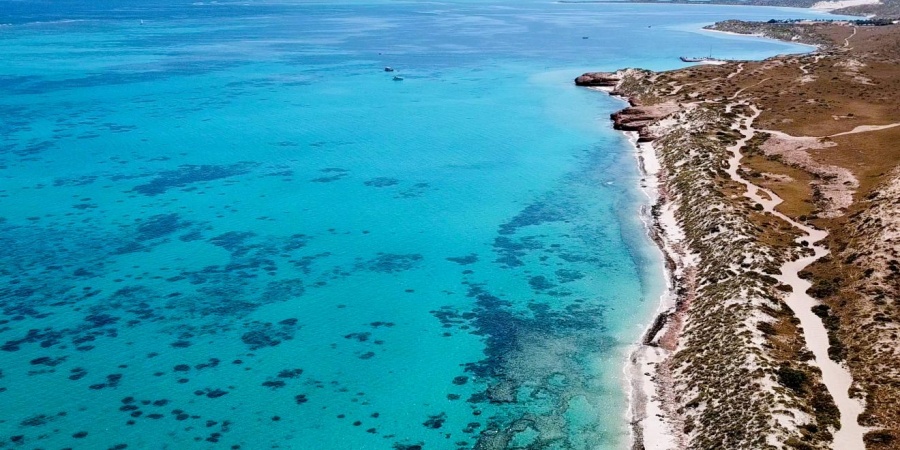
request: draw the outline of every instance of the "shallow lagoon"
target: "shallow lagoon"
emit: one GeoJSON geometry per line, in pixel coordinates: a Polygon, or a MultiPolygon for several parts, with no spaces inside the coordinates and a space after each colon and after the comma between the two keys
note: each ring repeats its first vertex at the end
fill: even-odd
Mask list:
{"type": "Polygon", "coordinates": [[[627,139],[609,129],[606,116],[621,105],[614,99],[572,86],[570,79],[588,69],[609,70],[626,66],[675,68],[681,54],[755,58],[804,48],[752,39],[721,39],[693,31],[694,25],[732,17],[761,19],[816,16],[799,10],[703,6],[518,3],[177,3],[107,4],[106,9],[65,3],[40,6],[1,1],[0,130],[0,306],[0,438],[4,444],[34,447],[127,448],[472,448],[486,429],[497,430],[480,448],[621,448],[627,437],[622,372],[625,353],[649,320],[662,285],[661,263],[640,222],[639,174],[627,139]],[[405,81],[397,82],[382,67],[393,66],[405,81]]]}

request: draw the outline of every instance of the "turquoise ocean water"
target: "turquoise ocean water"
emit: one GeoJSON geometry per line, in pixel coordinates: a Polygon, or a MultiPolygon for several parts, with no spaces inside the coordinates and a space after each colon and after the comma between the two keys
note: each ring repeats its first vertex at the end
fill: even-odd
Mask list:
{"type": "Polygon", "coordinates": [[[679,54],[751,58],[806,50],[794,45],[695,32],[700,25],[725,18],[819,17],[799,10],[704,6],[474,2],[293,3],[289,2],[152,2],[0,2],[0,364],[0,448],[215,448],[416,449],[494,448],[615,449],[628,442],[622,372],[626,352],[649,321],[663,285],[661,263],[638,218],[643,196],[632,148],[606,122],[619,101],[571,85],[580,72],[634,66],[659,69],[680,67],[679,54]]]}

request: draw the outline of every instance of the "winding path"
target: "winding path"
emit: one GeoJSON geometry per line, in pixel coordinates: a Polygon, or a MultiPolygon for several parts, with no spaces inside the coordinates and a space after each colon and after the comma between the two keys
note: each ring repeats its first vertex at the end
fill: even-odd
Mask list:
{"type": "Polygon", "coordinates": [[[821,139],[853,134],[883,130],[900,126],[900,122],[883,125],[860,125],[849,131],[834,134],[820,137],[816,136],[795,136],[776,130],[756,130],[777,136],[783,139],[791,140],[806,139],[821,139]]]}
{"type": "Polygon", "coordinates": [[[854,26],[852,30],[852,34],[845,39],[844,43],[844,47],[849,47],[849,40],[857,34],[857,27],[854,26]]]}
{"type": "Polygon", "coordinates": [[[802,65],[800,67],[801,72],[805,75],[809,75],[810,73],[809,68],[808,68],[811,64],[815,64],[819,62],[822,58],[822,54],[817,54],[813,56],[813,61],[802,65]]]}
{"type": "MultiPolygon", "coordinates": [[[[824,246],[816,244],[827,236],[827,232],[797,222],[774,209],[783,200],[769,190],[757,186],[738,175],[742,155],[740,150],[758,131],[752,127],[753,121],[759,116],[760,110],[753,105],[748,105],[753,115],[741,118],[732,125],[732,129],[739,131],[743,137],[727,149],[732,153],[727,171],[731,179],[746,187],[745,197],[763,206],[764,211],[778,217],[805,234],[797,240],[805,241],[814,254],[786,263],[780,268],[780,275],[775,278],[792,288],[786,302],[800,321],[806,345],[814,354],[816,363],[822,372],[822,381],[834,400],[840,413],[841,428],[834,433],[833,449],[838,450],[864,449],[863,436],[867,429],[858,424],[857,418],[864,411],[864,405],[849,396],[852,378],[848,370],[829,358],[827,332],[820,318],[813,313],[811,308],[819,303],[806,293],[812,283],[799,278],[799,272],[829,252],[824,246]],[[768,199],[761,196],[761,191],[768,199]]],[[[727,112],[737,105],[726,106],[727,112]]]]}
{"type": "Polygon", "coordinates": [[[828,136],[829,137],[833,137],[858,133],[876,131],[887,129],[895,127],[900,126],[900,123],[892,123],[894,124],[882,125],[863,125],[855,127],[853,130],[839,133],[828,136]]]}
{"type": "Polygon", "coordinates": [[[767,81],[771,79],[769,78],[765,78],[751,86],[745,87],[746,88],[741,88],[737,91],[730,97],[729,96],[729,100],[733,100],[735,99],[742,93],[747,89],[753,88],[758,86],[767,81]]]}

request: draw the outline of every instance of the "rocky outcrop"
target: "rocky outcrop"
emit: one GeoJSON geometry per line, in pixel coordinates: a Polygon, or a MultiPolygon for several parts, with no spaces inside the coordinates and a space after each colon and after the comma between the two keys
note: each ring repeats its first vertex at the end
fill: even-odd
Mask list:
{"type": "Polygon", "coordinates": [[[615,87],[623,77],[617,72],[588,72],[576,78],[574,83],[578,86],[597,87],[615,87]]]}
{"type": "Polygon", "coordinates": [[[611,115],[615,129],[625,131],[633,131],[638,132],[638,142],[649,142],[654,140],[658,137],[650,132],[649,125],[666,116],[679,110],[679,105],[673,102],[658,103],[650,106],[644,106],[638,97],[623,92],[622,83],[635,69],[626,69],[615,72],[588,72],[576,78],[574,83],[578,86],[612,88],[607,90],[611,95],[623,97],[629,102],[630,106],[611,115]]]}
{"type": "Polygon", "coordinates": [[[650,132],[649,125],[668,115],[678,111],[679,107],[676,103],[670,102],[648,106],[632,106],[611,114],[615,129],[625,131],[636,131],[639,135],[638,142],[647,142],[655,140],[657,136],[650,132]]]}

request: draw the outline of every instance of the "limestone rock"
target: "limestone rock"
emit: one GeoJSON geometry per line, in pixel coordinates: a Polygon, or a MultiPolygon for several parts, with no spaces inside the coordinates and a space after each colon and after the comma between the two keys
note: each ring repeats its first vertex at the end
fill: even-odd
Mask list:
{"type": "Polygon", "coordinates": [[[616,72],[589,72],[580,76],[575,79],[575,84],[578,86],[605,87],[615,87],[621,79],[621,76],[616,72]]]}
{"type": "Polygon", "coordinates": [[[625,131],[635,131],[639,133],[639,142],[648,142],[657,138],[649,132],[648,126],[660,119],[678,110],[678,105],[674,103],[668,102],[649,106],[632,106],[619,111],[611,115],[615,129],[625,131]]]}

